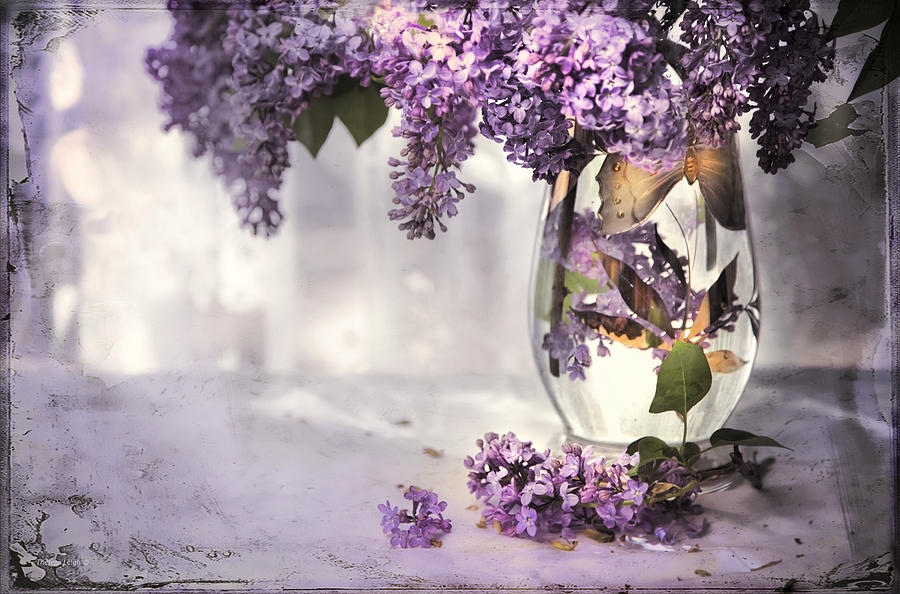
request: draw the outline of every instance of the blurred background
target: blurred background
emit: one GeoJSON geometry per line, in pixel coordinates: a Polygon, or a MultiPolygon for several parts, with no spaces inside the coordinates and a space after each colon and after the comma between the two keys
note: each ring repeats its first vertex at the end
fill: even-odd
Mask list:
{"type": "MultiPolygon", "coordinates": [[[[16,350],[50,352],[98,372],[136,374],[196,365],[273,372],[309,370],[326,374],[365,373],[523,372],[531,365],[526,320],[529,268],[544,185],[532,184],[529,173],[506,163],[500,148],[483,138],[463,177],[478,185],[478,193],[463,204],[450,232],[433,241],[409,242],[386,216],[392,197],[386,159],[404,146],[389,134],[397,115],[359,150],[339,122],[316,160],[297,142],[280,197],[287,219],[274,238],[255,237],[239,227],[228,196],[206,159],[192,159],[189,139],[178,131],[163,133],[164,116],[156,106],[161,88],[144,73],[144,51],[165,41],[171,24],[166,10],[97,15],[82,33],[58,40],[55,52],[40,56],[41,68],[19,72],[16,96],[29,111],[28,149],[35,166],[33,211],[21,220],[29,281],[16,297],[33,322],[17,326],[16,350]]],[[[17,110],[12,109],[13,181],[25,177],[23,136],[17,110]]]]}
{"type": "MultiPolygon", "coordinates": [[[[463,178],[477,185],[477,193],[463,202],[449,232],[432,241],[408,241],[386,217],[392,195],[386,160],[403,146],[389,134],[397,115],[359,149],[338,121],[317,160],[298,144],[292,147],[292,164],[279,195],[287,219],[274,238],[255,237],[238,227],[229,198],[206,158],[192,159],[189,139],[177,130],[163,133],[164,116],[157,107],[160,89],[144,72],[144,51],[166,40],[171,23],[166,10],[119,11],[45,17],[63,22],[56,35],[24,46],[25,65],[14,72],[10,110],[11,179],[15,183],[13,252],[25,258],[14,298],[17,314],[14,337],[17,352],[49,353],[97,372],[133,374],[201,365],[230,370],[309,371],[325,374],[531,373],[526,322],[529,274],[544,183],[532,183],[528,172],[507,163],[498,145],[479,137],[476,155],[465,164],[463,178]]],[[[805,144],[793,166],[774,177],[755,168],[755,142],[742,136],[744,174],[763,297],[763,333],[757,366],[888,366],[885,313],[885,203],[880,98],[873,95],[855,104],[862,117],[851,126],[869,131],[817,150],[805,144]]],[[[816,104],[821,118],[843,99],[868,42],[864,39],[841,49],[834,79],[817,88],[816,104]]]]}

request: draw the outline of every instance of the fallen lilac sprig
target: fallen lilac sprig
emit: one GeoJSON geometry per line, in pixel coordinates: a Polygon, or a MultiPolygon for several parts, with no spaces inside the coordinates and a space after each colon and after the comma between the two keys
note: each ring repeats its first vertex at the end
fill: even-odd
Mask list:
{"type": "Polygon", "coordinates": [[[403,495],[405,499],[412,501],[412,511],[401,510],[386,500],[384,504],[378,505],[378,509],[383,515],[381,523],[384,534],[388,535],[391,545],[406,548],[428,548],[441,546],[440,536],[451,531],[451,521],[443,517],[442,512],[446,509],[447,501],[439,501],[436,493],[410,486],[403,495]],[[401,528],[401,524],[410,524],[409,528],[401,528]]]}
{"type": "Polygon", "coordinates": [[[612,462],[593,456],[592,447],[564,443],[561,456],[550,456],[550,449],[540,453],[527,441],[520,441],[512,431],[504,435],[489,433],[476,441],[479,452],[464,459],[464,466],[469,469],[468,489],[484,503],[482,528],[491,522],[500,534],[542,539],[551,534],[560,534],[563,540],[551,540],[550,544],[561,550],[572,550],[578,542],[573,540],[578,531],[593,539],[606,542],[628,535],[654,538],[662,544],[672,545],[682,536],[699,537],[708,527],[705,519],[691,519],[703,512],[695,502],[702,481],[735,470],[746,476],[756,488],[761,488],[761,477],[764,466],[744,461],[739,446],[786,447],[771,438],[732,428],[720,428],[711,435],[706,448],[687,440],[689,411],[706,396],[712,385],[711,369],[701,346],[678,340],[660,365],[655,396],[648,410],[653,414],[675,412],[684,425],[681,447],[673,447],[654,435],[642,437],[633,442],[612,462]],[[732,447],[731,464],[702,471],[697,465],[703,453],[718,447],[732,447]]]}
{"type": "Polygon", "coordinates": [[[639,468],[639,455],[624,452],[614,461],[593,457],[591,447],[584,448],[577,444],[564,444],[561,456],[550,456],[550,451],[538,452],[529,441],[521,441],[511,432],[504,435],[489,433],[477,441],[479,452],[466,458],[464,464],[470,470],[468,485],[470,492],[485,503],[482,513],[484,526],[492,524],[501,534],[541,539],[557,535],[570,542],[581,531],[595,539],[611,541],[618,535],[650,536],[665,544],[672,544],[684,536],[693,537],[701,535],[707,528],[706,519],[695,519],[703,510],[694,500],[701,489],[689,471],[674,460],[662,460],[639,468]]]}

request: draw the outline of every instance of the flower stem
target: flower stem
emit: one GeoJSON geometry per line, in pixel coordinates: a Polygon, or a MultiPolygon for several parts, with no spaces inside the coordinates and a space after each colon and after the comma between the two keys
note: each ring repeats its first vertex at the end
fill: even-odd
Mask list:
{"type": "Polygon", "coordinates": [[[686,272],[685,297],[684,308],[685,306],[684,320],[682,326],[682,336],[686,338],[687,330],[687,325],[690,312],[691,284],[691,270],[690,247],[685,231],[674,212],[667,203],[666,206],[678,226],[683,238],[685,245],[685,256],[687,260],[686,272]]]}

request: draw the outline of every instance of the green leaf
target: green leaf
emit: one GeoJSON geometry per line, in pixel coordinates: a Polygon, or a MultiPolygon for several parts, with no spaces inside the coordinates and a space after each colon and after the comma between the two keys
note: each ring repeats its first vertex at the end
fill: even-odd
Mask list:
{"type": "Polygon", "coordinates": [[[656,46],[658,51],[663,57],[668,65],[670,65],[683,80],[687,78],[688,74],[682,64],[683,57],[689,50],[689,48],[679,43],[671,41],[667,39],[662,39],[657,41],[656,46]]]}
{"type": "Polygon", "coordinates": [[[710,443],[711,447],[717,447],[733,445],[754,446],[764,446],[785,448],[790,449],[771,438],[762,436],[758,436],[746,431],[727,428],[723,428],[714,432],[710,438],[710,443]]]}
{"type": "Polygon", "coordinates": [[[827,37],[829,41],[846,35],[870,29],[887,20],[891,15],[894,8],[894,0],[841,0],[836,14],[827,33],[827,37]]]}
{"type": "Polygon", "coordinates": [[[900,10],[893,13],[882,32],[880,40],[866,61],[849,96],[848,102],[875,90],[880,89],[900,75],[900,10]]]}
{"type": "Polygon", "coordinates": [[[297,138],[309,151],[312,156],[316,157],[327,138],[332,127],[335,115],[333,99],[327,95],[311,99],[309,106],[295,118],[292,124],[292,128],[297,138]]]}
{"type": "Polygon", "coordinates": [[[643,451],[658,450],[668,447],[668,445],[662,440],[654,436],[645,436],[634,441],[626,447],[626,453],[632,455],[637,452],[643,451]]]}
{"type": "Polygon", "coordinates": [[[631,443],[626,449],[627,453],[631,454],[638,453],[640,458],[638,469],[646,464],[656,460],[673,458],[677,456],[677,449],[668,445],[668,444],[659,438],[654,436],[645,436],[631,443]]]}
{"type": "Polygon", "coordinates": [[[570,293],[565,295],[562,305],[561,310],[561,319],[567,324],[569,323],[567,313],[572,310],[572,296],[570,293]]]}
{"type": "Polygon", "coordinates": [[[682,286],[686,286],[687,283],[685,274],[681,263],[676,255],[663,240],[659,234],[658,229],[654,225],[654,229],[656,244],[661,254],[672,269],[682,286]]]}
{"type": "Polygon", "coordinates": [[[335,98],[334,103],[334,111],[352,135],[357,146],[359,146],[384,124],[388,116],[388,109],[380,95],[378,85],[370,85],[366,87],[355,86],[335,98]]]}
{"type": "Polygon", "coordinates": [[[541,259],[538,264],[538,268],[535,274],[534,307],[534,317],[550,324],[551,292],[550,288],[553,282],[553,269],[554,263],[546,259],[541,259]]]}
{"type": "Polygon", "coordinates": [[[564,285],[569,291],[575,293],[579,292],[594,293],[599,293],[599,281],[585,276],[575,271],[566,270],[564,285]]]}
{"type": "MultiPolygon", "coordinates": [[[[598,254],[598,259],[606,271],[609,277],[608,288],[617,292],[629,309],[641,319],[650,321],[651,314],[655,309],[653,324],[671,337],[675,335],[664,301],[652,286],[645,283],[634,269],[623,261],[604,254],[598,254]]],[[[632,338],[639,334],[643,333],[643,327],[632,320],[628,320],[625,325],[631,329],[626,334],[632,338]]]]}
{"type": "Polygon", "coordinates": [[[655,395],[648,412],[655,413],[674,411],[686,417],[689,410],[699,403],[708,392],[711,386],[712,377],[708,362],[701,347],[695,344],[677,341],[660,366],[655,395]]]}
{"type": "MultiPolygon", "coordinates": [[[[671,323],[667,312],[655,303],[651,303],[648,315],[646,320],[659,328],[668,332],[671,328],[671,323]]],[[[648,330],[644,330],[644,336],[648,347],[653,348],[659,347],[664,342],[656,334],[648,330]]]]}
{"type": "Polygon", "coordinates": [[[864,134],[867,130],[853,129],[847,127],[859,117],[854,107],[847,103],[839,105],[828,117],[816,121],[806,137],[806,141],[818,148],[841,140],[849,136],[856,136],[864,134]]]}
{"type": "Polygon", "coordinates": [[[699,445],[693,442],[687,442],[684,447],[684,450],[680,453],[679,457],[685,465],[690,466],[700,457],[700,449],[699,445]]]}

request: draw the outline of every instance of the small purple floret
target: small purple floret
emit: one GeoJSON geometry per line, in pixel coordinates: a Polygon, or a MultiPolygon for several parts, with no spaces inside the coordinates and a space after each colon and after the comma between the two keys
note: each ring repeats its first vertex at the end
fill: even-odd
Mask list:
{"type": "Polygon", "coordinates": [[[378,505],[378,509],[383,515],[381,523],[383,531],[388,537],[391,545],[403,548],[429,548],[439,544],[439,537],[451,531],[452,527],[451,521],[442,515],[448,504],[444,501],[439,501],[436,493],[410,486],[403,494],[404,499],[412,501],[412,512],[401,510],[396,506],[392,507],[389,501],[378,505]],[[401,528],[400,524],[410,524],[409,528],[401,528]]]}

